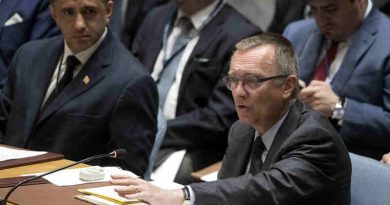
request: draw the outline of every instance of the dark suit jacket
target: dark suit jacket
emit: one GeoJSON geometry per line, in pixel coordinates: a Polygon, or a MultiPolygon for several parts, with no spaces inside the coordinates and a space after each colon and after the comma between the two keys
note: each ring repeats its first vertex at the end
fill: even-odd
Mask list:
{"type": "Polygon", "coordinates": [[[156,132],[156,120],[158,104],[157,89],[153,80],[145,70],[140,62],[131,55],[123,45],[108,32],[107,36],[79,73],[46,109],[40,113],[40,108],[50,80],[63,49],[63,38],[60,36],[44,40],[34,41],[21,47],[15,55],[10,67],[11,71],[2,97],[7,96],[11,101],[5,136],[2,143],[37,150],[46,150],[64,154],[66,159],[79,160],[92,155],[106,153],[120,147],[128,150],[128,157],[121,161],[124,167],[139,175],[143,174],[147,168],[149,155],[153,145],[156,132]],[[86,75],[90,78],[90,83],[82,82],[86,75]]]}
{"type": "Polygon", "coordinates": [[[255,175],[245,173],[250,154],[251,146],[254,140],[255,131],[251,126],[238,122],[232,126],[229,136],[229,143],[219,175],[220,180],[214,182],[194,184],[190,184],[196,195],[196,204],[211,204],[215,205],[220,204],[244,205],[267,204],[350,204],[351,163],[348,153],[339,135],[326,118],[314,111],[309,111],[301,102],[297,101],[290,110],[276,135],[262,167],[261,172],[255,175]]]}
{"type": "Polygon", "coordinates": [[[141,26],[144,19],[147,13],[155,7],[164,4],[168,2],[168,0],[130,0],[128,3],[125,16],[125,19],[122,36],[123,34],[123,43],[130,49],[133,41],[140,26],[141,26]]]}
{"type": "Polygon", "coordinates": [[[53,36],[59,34],[59,30],[52,19],[48,8],[49,4],[49,0],[2,0],[0,7],[0,81],[6,76],[9,64],[16,50],[24,43],[29,41],[53,36]],[[11,17],[17,14],[23,19],[22,22],[13,24],[5,27],[5,23],[12,18],[11,17]]]}
{"type": "Polygon", "coordinates": [[[304,13],[306,5],[306,0],[273,0],[276,2],[276,6],[275,13],[273,17],[272,21],[268,29],[268,32],[271,32],[282,33],[285,27],[291,22],[304,18],[304,13]]]}
{"type": "MultiPolygon", "coordinates": [[[[190,152],[194,162],[194,169],[201,168],[221,159],[226,146],[226,137],[230,126],[237,119],[231,94],[222,81],[222,77],[226,74],[229,68],[229,60],[235,45],[238,41],[255,33],[261,31],[228,5],[225,5],[215,18],[213,18],[205,28],[201,31],[200,38],[191,55],[183,73],[181,84],[179,90],[178,102],[176,110],[176,118],[167,122],[167,133],[161,148],[164,149],[186,149],[190,152]],[[195,156],[195,151],[201,149],[212,149],[214,154],[210,156],[201,156],[203,152],[198,152],[199,157],[195,156]],[[201,162],[202,158],[207,161],[201,162]]],[[[137,35],[133,45],[132,51],[149,70],[151,73],[162,45],[163,31],[165,26],[170,20],[176,10],[175,4],[171,3],[151,11],[147,16],[137,35]]]]}
{"type": "MultiPolygon", "coordinates": [[[[346,143],[350,151],[363,155],[375,158],[380,159],[382,155],[390,150],[390,42],[387,37],[390,35],[390,20],[374,7],[362,24],[354,33],[352,37],[350,46],[338,71],[331,82],[331,86],[333,90],[337,95],[345,97],[347,102],[340,132],[346,143]]],[[[284,34],[292,43],[299,59],[300,68],[298,76],[308,84],[312,78],[324,38],[321,32],[313,19],[307,19],[293,23],[286,28],[284,34]]]]}

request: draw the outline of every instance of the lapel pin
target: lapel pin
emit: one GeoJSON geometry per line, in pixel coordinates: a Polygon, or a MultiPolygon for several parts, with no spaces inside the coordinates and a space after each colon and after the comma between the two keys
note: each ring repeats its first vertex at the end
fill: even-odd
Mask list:
{"type": "Polygon", "coordinates": [[[89,84],[90,80],[90,78],[86,75],[83,79],[84,84],[87,85],[89,84]]]}

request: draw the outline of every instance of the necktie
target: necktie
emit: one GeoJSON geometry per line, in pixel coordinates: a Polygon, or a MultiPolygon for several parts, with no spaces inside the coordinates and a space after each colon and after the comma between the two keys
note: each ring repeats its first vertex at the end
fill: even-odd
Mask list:
{"type": "Polygon", "coordinates": [[[331,45],[327,51],[326,54],[317,67],[316,72],[313,79],[316,80],[318,80],[325,81],[325,80],[327,76],[327,71],[330,67],[330,66],[334,59],[335,58],[338,45],[338,43],[336,42],[332,42],[331,45]]]}
{"type": "Polygon", "coordinates": [[[75,67],[80,64],[80,61],[74,56],[68,56],[66,60],[66,69],[64,74],[62,78],[58,83],[56,89],[55,88],[49,97],[46,101],[43,109],[42,110],[54,100],[62,90],[66,87],[73,78],[73,75],[75,67]]]}
{"type": "Polygon", "coordinates": [[[169,60],[164,66],[164,68],[157,84],[159,95],[160,107],[162,108],[165,103],[168,92],[171,86],[175,80],[175,77],[178,65],[182,56],[183,51],[185,46],[191,38],[190,39],[190,34],[193,28],[191,20],[187,17],[183,17],[179,20],[179,24],[181,31],[174,43],[169,60]]]}
{"type": "Polygon", "coordinates": [[[251,157],[250,168],[249,172],[253,174],[254,175],[260,172],[261,168],[263,164],[262,158],[262,154],[265,148],[265,146],[260,136],[258,136],[252,146],[251,157]]]}

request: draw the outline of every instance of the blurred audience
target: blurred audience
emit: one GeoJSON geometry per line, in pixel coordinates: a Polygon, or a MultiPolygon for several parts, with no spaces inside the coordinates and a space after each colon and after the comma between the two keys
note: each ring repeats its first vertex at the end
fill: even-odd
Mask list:
{"type": "Polygon", "coordinates": [[[332,119],[334,126],[338,129],[348,148],[352,152],[374,158],[379,160],[390,148],[390,42],[388,38],[390,34],[390,19],[377,9],[370,0],[308,0],[313,18],[291,23],[283,33],[292,43],[298,55],[300,67],[299,73],[302,89],[298,98],[314,109],[332,119]]]}
{"type": "Polygon", "coordinates": [[[22,44],[32,40],[40,39],[50,37],[59,34],[59,30],[52,18],[50,17],[49,4],[49,0],[1,0],[0,3],[0,81],[4,79],[8,72],[8,67],[13,56],[16,51],[22,44]]]}
{"type": "Polygon", "coordinates": [[[252,0],[229,0],[228,3],[238,10],[241,14],[245,16],[249,19],[256,25],[257,25],[265,31],[276,32],[281,33],[287,24],[293,21],[301,19],[305,17],[306,0],[268,0],[264,1],[252,0]]]}
{"type": "Polygon", "coordinates": [[[373,0],[374,5],[378,7],[382,12],[388,15],[390,15],[390,0],[373,0]]]}
{"type": "Polygon", "coordinates": [[[145,18],[133,43],[132,51],[149,70],[157,83],[160,97],[160,105],[167,120],[167,130],[156,165],[160,165],[168,157],[176,151],[183,150],[187,151],[176,178],[177,182],[185,184],[191,180],[190,173],[194,170],[200,169],[221,160],[226,147],[228,130],[232,123],[237,119],[231,94],[224,85],[222,79],[228,70],[229,59],[235,43],[247,36],[260,32],[260,29],[255,26],[224,1],[218,0],[175,0],[166,5],[153,9],[145,18]]]}
{"type": "Polygon", "coordinates": [[[139,28],[144,18],[149,11],[156,7],[168,2],[170,0],[114,0],[114,9],[113,14],[111,17],[109,25],[113,32],[118,38],[122,40],[123,44],[130,50],[132,43],[139,28]]]}

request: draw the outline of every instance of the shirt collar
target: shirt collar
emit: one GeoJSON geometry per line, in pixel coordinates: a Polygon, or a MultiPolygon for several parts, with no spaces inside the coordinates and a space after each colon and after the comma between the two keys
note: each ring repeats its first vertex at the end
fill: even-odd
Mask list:
{"type": "Polygon", "coordinates": [[[76,54],[73,53],[70,49],[66,42],[64,41],[65,42],[64,51],[64,59],[67,59],[68,56],[73,55],[82,63],[80,64],[85,64],[97,49],[107,35],[107,28],[106,26],[103,33],[97,42],[95,43],[90,47],[85,50],[80,52],[76,54]]]}
{"type": "MultiPolygon", "coordinates": [[[[266,149],[269,150],[272,144],[277,133],[286,117],[289,111],[285,113],[283,117],[276,122],[273,126],[264,133],[261,137],[266,149]]],[[[255,137],[255,141],[258,136],[259,138],[259,133],[256,130],[255,137]]]]}
{"type": "Polygon", "coordinates": [[[365,20],[371,11],[373,7],[373,4],[371,0],[368,0],[368,4],[365,12],[364,18],[365,20]]]}
{"type": "MultiPolygon", "coordinates": [[[[201,10],[190,16],[191,21],[194,26],[195,29],[200,29],[203,23],[207,20],[210,15],[215,9],[219,2],[219,0],[216,0],[208,6],[201,10]]],[[[181,17],[185,16],[184,12],[180,9],[179,8],[177,17],[175,21],[175,25],[177,25],[178,21],[181,17]]]]}

